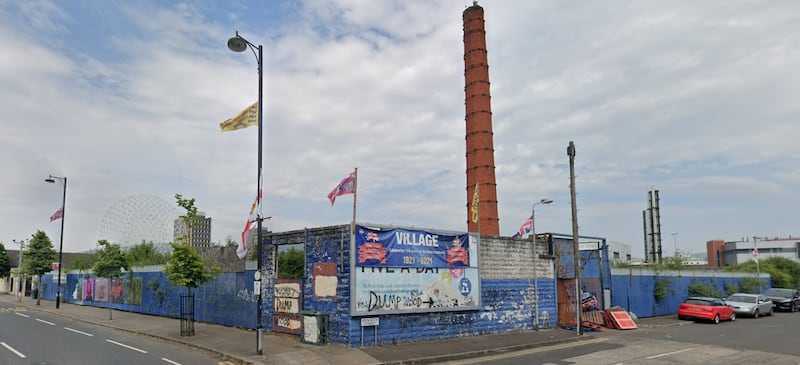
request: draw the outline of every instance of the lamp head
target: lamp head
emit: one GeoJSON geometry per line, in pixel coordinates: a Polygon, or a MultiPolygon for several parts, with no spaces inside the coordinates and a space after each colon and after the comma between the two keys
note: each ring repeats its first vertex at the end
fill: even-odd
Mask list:
{"type": "Polygon", "coordinates": [[[51,183],[55,183],[55,180],[52,178],[48,178],[44,180],[46,181],[44,182],[51,183]]]}
{"type": "Polygon", "coordinates": [[[544,198],[540,200],[540,203],[543,204],[549,204],[553,203],[553,201],[552,199],[544,198]]]}
{"type": "Polygon", "coordinates": [[[228,40],[227,45],[229,49],[235,52],[242,52],[246,50],[247,48],[247,42],[241,37],[237,35],[237,36],[233,37],[228,40]]]}

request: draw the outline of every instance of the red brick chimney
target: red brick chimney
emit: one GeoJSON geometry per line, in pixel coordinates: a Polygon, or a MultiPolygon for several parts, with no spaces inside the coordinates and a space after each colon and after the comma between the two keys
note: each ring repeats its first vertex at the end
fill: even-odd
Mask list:
{"type": "Polygon", "coordinates": [[[494,158],[490,88],[483,8],[475,3],[463,11],[465,76],[466,136],[467,214],[468,232],[477,232],[480,225],[480,233],[484,235],[499,235],[499,225],[494,158]],[[471,204],[476,185],[480,186],[479,218],[480,224],[474,222],[471,218],[471,204]]]}

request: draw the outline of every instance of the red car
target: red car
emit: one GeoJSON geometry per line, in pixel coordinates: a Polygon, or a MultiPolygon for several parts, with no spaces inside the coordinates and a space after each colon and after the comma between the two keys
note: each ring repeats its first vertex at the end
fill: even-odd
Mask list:
{"type": "Polygon", "coordinates": [[[678,310],[678,319],[706,320],[711,321],[717,324],[722,320],[726,320],[735,321],[736,317],[734,310],[730,307],[720,298],[704,297],[689,297],[681,304],[678,310]]]}

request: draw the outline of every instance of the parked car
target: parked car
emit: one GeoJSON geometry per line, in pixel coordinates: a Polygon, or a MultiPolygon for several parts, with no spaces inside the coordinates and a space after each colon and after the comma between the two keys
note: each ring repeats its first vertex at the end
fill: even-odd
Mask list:
{"type": "Polygon", "coordinates": [[[678,319],[708,320],[717,324],[722,320],[736,321],[736,314],[732,307],[727,306],[723,299],[710,297],[689,297],[681,304],[678,310],[678,319]]]}
{"type": "Polygon", "coordinates": [[[796,312],[800,307],[800,290],[779,288],[769,288],[762,294],[772,301],[775,310],[783,310],[792,312],[796,312]]]}
{"type": "Polygon", "coordinates": [[[731,307],[735,311],[737,315],[743,315],[757,318],[762,315],[767,315],[771,316],[773,313],[773,303],[765,296],[761,294],[736,293],[730,296],[726,300],[726,304],[731,307]]]}

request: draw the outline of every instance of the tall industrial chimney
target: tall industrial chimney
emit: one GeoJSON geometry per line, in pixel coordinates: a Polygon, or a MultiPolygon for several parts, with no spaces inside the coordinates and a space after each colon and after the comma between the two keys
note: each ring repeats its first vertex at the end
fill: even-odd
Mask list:
{"type": "Polygon", "coordinates": [[[466,147],[467,203],[468,231],[488,235],[499,235],[499,225],[494,158],[490,88],[483,8],[475,3],[463,11],[464,40],[466,128],[466,147]],[[477,183],[479,187],[479,222],[475,222],[472,218],[471,205],[477,183]]]}

